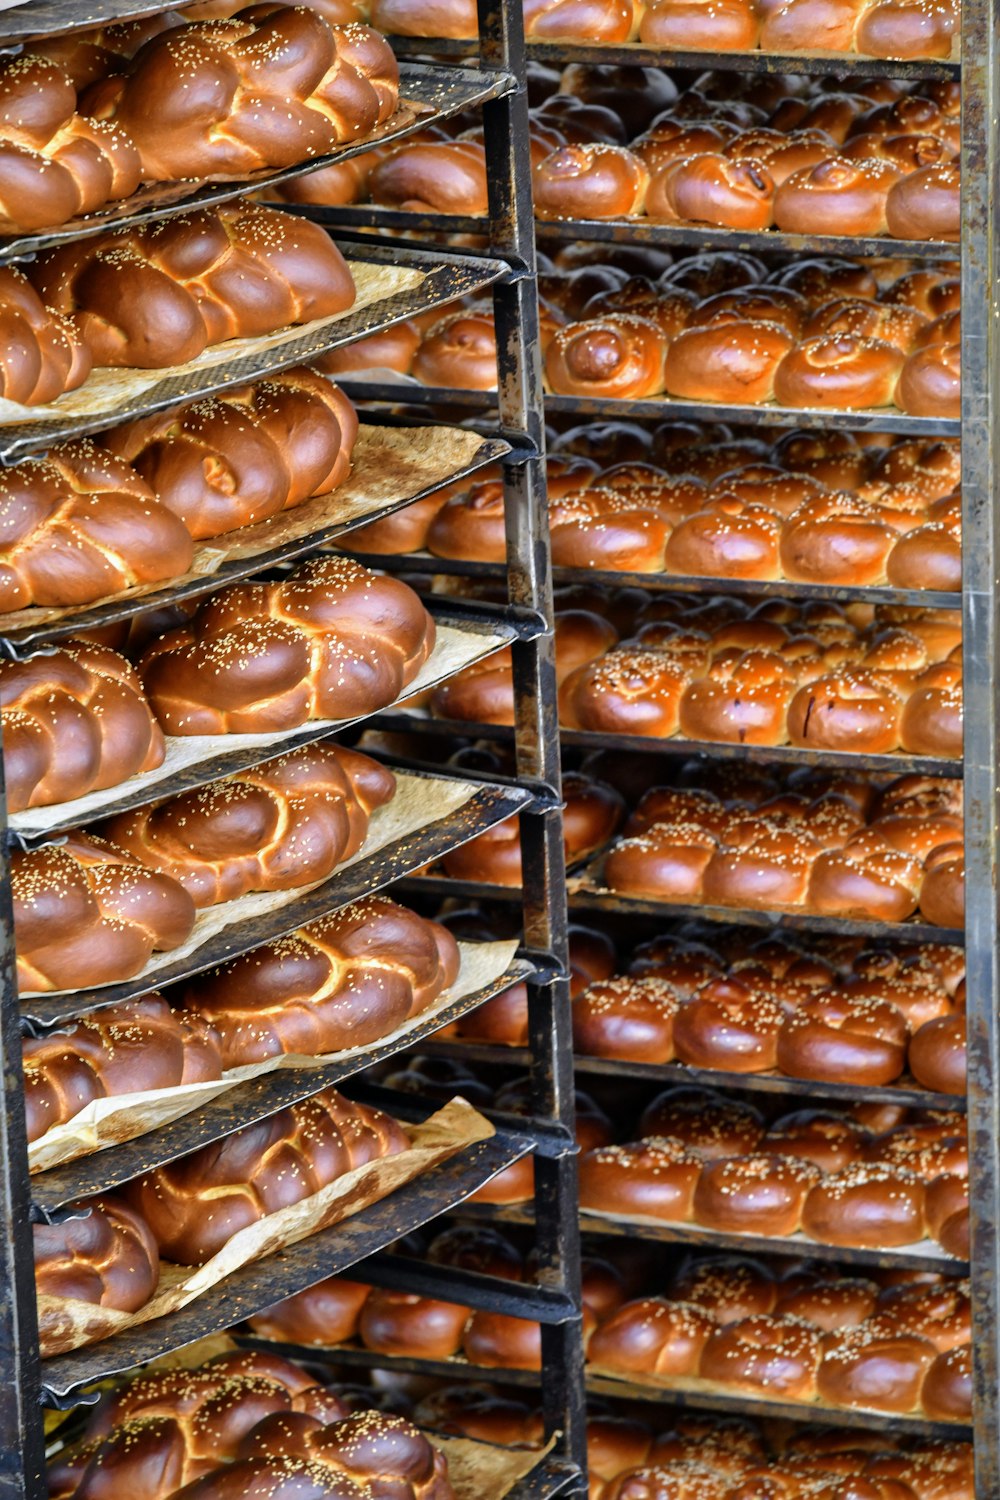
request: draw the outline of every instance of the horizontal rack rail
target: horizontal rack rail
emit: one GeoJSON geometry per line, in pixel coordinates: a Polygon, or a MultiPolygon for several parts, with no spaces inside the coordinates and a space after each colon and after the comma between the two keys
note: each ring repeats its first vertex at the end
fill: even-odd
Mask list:
{"type": "MultiPolygon", "coordinates": [[[[58,619],[0,628],[0,640],[7,645],[8,654],[20,657],[46,646],[128,620],[137,614],[198,598],[329,545],[357,527],[382,519],[439,488],[438,482],[428,483],[417,481],[417,487],[390,502],[339,522],[334,521],[293,540],[268,547],[266,541],[267,522],[260,523],[262,550],[224,560],[214,571],[188,574],[175,582],[130,591],[91,605],[60,611],[58,619]]],[[[499,460],[510,451],[510,445],[502,439],[483,439],[467,461],[462,462],[444,483],[470,478],[486,465],[499,460]]],[[[351,491],[351,479],[333,493],[344,499],[351,491]]],[[[285,512],[272,520],[288,519],[285,512]]],[[[359,429],[363,435],[368,424],[359,429]]]]}
{"type": "MultiPolygon", "coordinates": [[[[405,140],[408,136],[513,90],[517,84],[510,76],[424,63],[404,63],[400,70],[400,109],[392,120],[360,140],[339,145],[332,151],[281,170],[263,170],[246,177],[195,184],[191,182],[146,185],[132,198],[42,232],[0,237],[0,265],[28,259],[49,248],[114,230],[137,227],[177,215],[215,207],[251,193],[264,193],[286,182],[339,163],[377,147],[405,140]]],[[[0,10],[0,29],[5,15],[0,10]]]]}
{"type": "MultiPolygon", "coordinates": [[[[560,744],[588,751],[611,750],[685,757],[704,756],[714,759],[810,767],[895,774],[917,774],[961,780],[963,773],[962,759],[916,756],[903,751],[883,754],[832,751],[792,746],[766,746],[685,739],[681,736],[659,737],[560,728],[560,744]]],[[[419,711],[394,711],[391,707],[378,714],[379,727],[395,731],[507,742],[513,739],[513,727],[432,716],[419,711]]]]}
{"type": "Polygon", "coordinates": [[[266,1118],[411,1047],[534,972],[532,964],[516,959],[499,978],[436,1011],[394,1039],[375,1043],[366,1051],[310,1069],[283,1068],[231,1087],[209,1103],[142,1136],[38,1174],[32,1178],[32,1201],[43,1214],[50,1214],[77,1200],[105,1191],[266,1118]]]}
{"type": "MultiPolygon", "coordinates": [[[[41,830],[37,814],[58,812],[58,808],[33,809],[8,815],[8,838],[22,844],[40,845],[83,823],[93,823],[145,805],[166,799],[262,764],[307,745],[329,739],[369,721],[378,721],[381,710],[334,723],[308,723],[286,735],[275,735],[268,744],[262,745],[257,736],[228,735],[232,748],[219,752],[216,748],[159,780],[150,780],[149,772],[135,777],[121,787],[110,787],[100,807],[81,814],[69,803],[64,814],[41,830]],[[241,739],[252,741],[241,745],[241,739]]],[[[476,618],[470,614],[455,615],[432,598],[426,602],[437,624],[459,629],[471,642],[486,638],[477,660],[517,639],[518,631],[503,618],[503,608],[484,606],[476,618]]],[[[400,693],[400,702],[413,692],[412,686],[400,693]]],[[[220,737],[208,736],[214,743],[220,737]]],[[[448,681],[446,674],[439,681],[448,681]]]]}
{"type": "MultiPolygon", "coordinates": [[[[687,1087],[693,1085],[752,1094],[790,1097],[800,1101],[804,1095],[846,1103],[889,1103],[913,1108],[966,1111],[966,1097],[927,1090],[905,1077],[897,1083],[878,1086],[802,1079],[771,1073],[744,1073],[698,1067],[681,1062],[653,1063],[627,1059],[597,1057],[574,1053],[574,1072],[581,1077],[606,1077],[634,1084],[687,1087]]],[[[420,1044],[421,1055],[448,1057],[461,1061],[522,1070],[530,1065],[529,1049],[460,1038],[436,1040],[432,1037],[420,1044]]]]}
{"type": "Polygon", "coordinates": [[[531,1135],[498,1131],[493,1137],[464,1148],[457,1155],[360,1212],[273,1255],[240,1268],[189,1305],[161,1319],[126,1330],[99,1343],[42,1361],[43,1404],[64,1405],[71,1393],[224,1330],[330,1275],[345,1271],[463,1201],[501,1171],[533,1150],[531,1135]]]}
{"type": "MultiPolygon", "coordinates": [[[[732,1251],[747,1255],[788,1257],[856,1266],[874,1266],[885,1269],[929,1271],[962,1277],[968,1274],[968,1263],[948,1255],[937,1247],[924,1251],[907,1248],[883,1250],[828,1245],[811,1239],[713,1231],[692,1223],[656,1223],[631,1219],[622,1215],[614,1219],[590,1213],[582,1207],[579,1216],[580,1232],[586,1235],[679,1245],[707,1251],[732,1251]]],[[[473,1203],[461,1206],[460,1215],[466,1218],[528,1227],[535,1223],[534,1213],[530,1205],[473,1203]]]]}
{"type": "MultiPolygon", "coordinates": [[[[553,565],[554,586],[582,584],[607,588],[637,588],[660,592],[715,594],[810,601],[821,601],[958,610],[961,605],[961,593],[877,586],[825,585],[782,580],[765,581],[677,575],[665,572],[633,572],[553,565]]],[[[431,553],[375,554],[356,552],[342,543],[341,548],[369,566],[402,575],[409,574],[476,577],[501,580],[507,571],[503,563],[440,558],[431,553]]]]}
{"type": "MultiPolygon", "coordinates": [[[[526,38],[528,60],[551,64],[560,69],[570,63],[761,73],[844,77],[884,77],[917,80],[948,80],[960,76],[961,66],[957,59],[879,59],[853,53],[796,53],[734,52],[658,48],[637,42],[620,44],[586,44],[570,38],[545,42],[526,38]]],[[[397,56],[471,57],[476,54],[476,39],[427,38],[392,35],[390,39],[397,56]]]]}
{"type": "Polygon", "coordinates": [[[78,31],[166,12],[171,8],[168,0],[27,0],[0,11],[0,47],[18,46],[26,39],[48,37],[61,33],[78,31]]]}
{"type": "Polygon", "coordinates": [[[215,967],[396,882],[449,849],[454,848],[533,804],[533,794],[524,788],[418,772],[409,773],[427,780],[429,800],[435,787],[457,779],[476,789],[455,811],[431,819],[413,832],[404,833],[332,874],[326,881],[283,905],[250,920],[231,923],[190,952],[146,974],[100,988],[27,997],[21,1003],[22,1027],[39,1035],[71,1018],[150,993],[215,967]]]}
{"type": "MultiPolygon", "coordinates": [[[[536,219],[536,239],[544,248],[544,241],[597,242],[624,245],[638,244],[761,254],[817,254],[869,258],[892,257],[924,262],[954,260],[961,250],[958,243],[938,240],[914,241],[887,236],[865,237],[829,234],[794,234],[776,228],[750,231],[690,223],[664,223],[642,217],[607,219],[572,218],[536,219]]],[[[312,210],[309,215],[314,221],[337,229],[370,229],[389,228],[436,234],[487,234],[489,220],[480,216],[414,211],[371,204],[352,204],[312,210]]]]}
{"type": "MultiPolygon", "coordinates": [[[[790,1402],[723,1391],[691,1380],[659,1385],[601,1375],[587,1369],[586,1393],[624,1401],[704,1409],[745,1416],[785,1418],[794,1422],[809,1422],[884,1432],[889,1422],[914,1436],[949,1439],[969,1437],[967,1424],[939,1422],[911,1414],[886,1413],[827,1406],[814,1402],[790,1402]]],[[[473,1364],[460,1355],[446,1360],[381,1354],[352,1345],[325,1348],[254,1341],[254,1347],[265,1347],[324,1367],[373,1370],[429,1376],[447,1380],[487,1381],[500,1386],[537,1389],[542,1381],[541,1371],[473,1364]]]]}
{"type": "MultiPolygon", "coordinates": [[[[595,889],[579,883],[571,874],[569,888],[569,911],[596,910],[618,913],[624,916],[650,916],[658,919],[681,922],[692,920],[758,927],[772,931],[797,930],[867,937],[897,938],[917,942],[936,942],[959,946],[964,945],[964,931],[939,927],[913,919],[895,923],[794,912],[764,911],[746,907],[722,907],[668,903],[595,889]]],[[[442,899],[456,896],[484,901],[513,901],[519,898],[518,888],[481,882],[465,881],[437,874],[402,879],[400,888],[411,893],[422,891],[442,899]]]]}
{"type": "Polygon", "coordinates": [[[0,426],[0,464],[10,465],[59,443],[86,436],[130,420],[245,384],[318,357],[416,315],[485,288],[509,274],[507,266],[496,259],[423,251],[400,245],[385,247],[369,243],[343,245],[348,261],[410,269],[423,273],[423,280],[413,288],[371,300],[366,306],[310,328],[307,324],[279,344],[253,350],[182,374],[168,369],[146,384],[145,373],[132,395],[123,395],[116,405],[96,411],[79,412],[81,390],[46,409],[50,415],[0,426]]]}
{"type": "MultiPolygon", "coordinates": [[[[665,395],[638,400],[549,394],[545,396],[545,413],[596,416],[615,421],[654,420],[658,422],[723,420],[747,426],[883,432],[887,434],[958,437],[962,426],[958,419],[911,416],[894,408],[871,408],[844,410],[784,407],[772,403],[753,405],[683,401],[665,395]]],[[[339,382],[351,399],[406,407],[413,404],[476,408],[484,411],[496,406],[496,391],[471,391],[450,387],[426,387],[414,381],[353,381],[345,378],[339,382]]]]}

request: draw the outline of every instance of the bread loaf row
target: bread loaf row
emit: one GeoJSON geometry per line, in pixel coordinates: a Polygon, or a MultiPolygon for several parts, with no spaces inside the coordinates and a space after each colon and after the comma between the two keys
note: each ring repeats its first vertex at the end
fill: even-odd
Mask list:
{"type": "Polygon", "coordinates": [[[373,811],[391,800],[396,788],[393,774],[369,758],[336,745],[316,744],[191,792],[117,816],[101,827],[101,836],[73,830],[62,843],[14,853],[10,862],[19,986],[21,993],[86,988],[122,981],[142,971],[153,952],[175,949],[190,937],[198,910],[255,891],[290,890],[321,881],[362,846],[373,811]]]}
{"type": "Polygon", "coordinates": [[[29,1142],[71,1119],[96,1100],[220,1079],[225,1071],[282,1054],[318,1056],[373,1044],[431,1006],[458,979],[459,953],[450,931],[381,896],[368,896],[274,943],[266,944],[216,970],[194,978],[173,997],[173,1006],[156,993],[97,1012],[45,1037],[24,1039],[22,1056],[29,1142]]]}
{"type": "Polygon", "coordinates": [[[332,25],[310,7],[269,6],[265,12],[249,10],[236,19],[188,23],[172,14],[117,28],[32,44],[29,50],[0,64],[0,95],[4,122],[0,132],[0,230],[25,231],[49,229],[132,196],[142,184],[242,178],[263,170],[292,167],[369,133],[395,114],[400,79],[395,58],[383,37],[363,24],[332,25]]]}
{"type": "Polygon", "coordinates": [[[221,341],[267,335],[287,326],[333,317],[353,306],[356,293],[350,270],[333,241],[317,225],[246,200],[214,210],[205,210],[146,227],[126,229],[70,243],[37,256],[27,278],[12,268],[0,270],[0,324],[5,334],[0,370],[0,398],[26,406],[47,403],[83,384],[94,366],[159,369],[185,364],[221,341]]]}
{"type": "MultiPolygon", "coordinates": [[[[719,470],[710,446],[681,448],[654,461],[619,462],[599,468],[594,460],[553,452],[547,466],[550,538],[554,565],[564,567],[843,585],[889,584],[910,589],[958,590],[961,578],[960,467],[956,443],[904,438],[886,449],[851,447],[849,435],[830,433],[814,440],[793,432],[770,448],[761,444],[726,444],[719,470]]],[[[442,558],[502,562],[505,556],[502,486],[491,473],[470,483],[449,486],[387,518],[351,532],[349,549],[373,554],[425,551],[442,558]]]]}
{"type": "Polygon", "coordinates": [[[411,1423],[315,1383],[301,1367],[268,1352],[241,1350],[220,1355],[191,1369],[160,1370],[135,1376],[127,1386],[106,1398],[91,1419],[83,1439],[61,1450],[50,1467],[48,1477],[51,1500],[85,1500],[100,1493],[141,1491],[147,1500],[259,1500],[278,1495],[309,1495],[314,1500],[342,1500],[390,1491],[399,1500],[454,1500],[445,1455],[411,1423]]]}
{"type": "Polygon", "coordinates": [[[711,793],[664,789],[648,792],[604,863],[604,882],[611,890],[671,903],[751,907],[901,923],[918,911],[926,922],[950,928],[962,927],[964,906],[961,783],[904,776],[881,790],[873,802],[875,788],[864,785],[861,803],[852,800],[850,788],[809,798],[798,794],[773,799],[751,810],[727,805],[711,793]]]}

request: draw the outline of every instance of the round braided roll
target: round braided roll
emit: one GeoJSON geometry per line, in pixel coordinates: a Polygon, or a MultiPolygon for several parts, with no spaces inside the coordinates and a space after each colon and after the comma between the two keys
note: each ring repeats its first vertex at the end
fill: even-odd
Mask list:
{"type": "Polygon", "coordinates": [[[296,507],[311,496],[334,490],[348,476],[358,423],[354,407],[332,382],[307,367],[298,367],[253,384],[123,425],[102,436],[103,445],[131,465],[151,487],[159,502],[178,515],[195,540],[262,522],[278,512],[296,507]]]}
{"type": "Polygon", "coordinates": [[[371,1044],[428,1008],[457,979],[460,961],[457,945],[449,930],[381,896],[371,896],[340,910],[277,942],[264,945],[215,972],[192,980],[184,994],[184,1006],[204,1019],[219,1037],[225,1067],[234,1067],[280,1053],[316,1056],[371,1044]]]}
{"type": "Polygon", "coordinates": [[[288,167],[330,151],[336,144],[362,137],[390,118],[397,107],[399,78],[395,57],[382,36],[359,23],[335,28],[310,8],[260,6],[232,18],[193,23],[168,30],[148,40],[120,75],[104,79],[87,90],[81,103],[88,116],[122,127],[138,148],[144,179],[154,181],[246,175],[263,169],[288,167]]]}
{"type": "Polygon", "coordinates": [[[392,35],[462,39],[476,37],[478,30],[477,10],[474,0],[374,0],[371,9],[371,21],[382,30],[392,35]]]}
{"type": "Polygon", "coordinates": [[[150,712],[136,674],[125,659],[106,647],[82,643],[19,662],[0,662],[0,719],[2,723],[7,804],[10,812],[68,801],[91,791],[109,788],[163,763],[164,737],[150,712]]]}
{"type": "Polygon", "coordinates": [[[388,1115],[344,1099],[333,1090],[328,1090],[131,1182],[125,1190],[129,1203],[148,1223],[163,1256],[175,1262],[189,1265],[202,1263],[215,1255],[236,1232],[268,1215],[312,1195],[341,1176],[369,1162],[405,1151],[410,1143],[402,1127],[388,1115]]]}
{"type": "Polygon", "coordinates": [[[73,243],[41,255],[32,268],[31,282],[48,307],[70,318],[97,365],[156,369],[189,362],[209,346],[228,339],[254,337],[342,313],[353,305],[356,294],[352,276],[339,250],[320,226],[247,200],[73,243]]]}
{"type": "Polygon", "coordinates": [[[198,1017],[175,1013],[157,993],[139,999],[107,1008],[41,1038],[26,1038],[23,1043],[23,1067],[28,1140],[35,1141],[51,1128],[70,1120],[94,1100],[154,1089],[169,1088],[220,1078],[223,1063],[218,1040],[209,1025],[198,1017]]]}
{"type": "Polygon", "coordinates": [[[110,844],[86,834],[73,831],[62,844],[15,852],[10,859],[19,989],[22,993],[98,986],[129,978],[143,970],[153,951],[174,949],[188,938],[195,922],[195,905],[181,884],[167,874],[144,868],[142,862],[110,844]]]}
{"type": "Polygon", "coordinates": [[[639,21],[645,8],[641,0],[523,0],[525,35],[540,40],[567,38],[590,45],[598,43],[615,44],[636,40],[639,21]]]}
{"type": "Polygon", "coordinates": [[[41,297],[21,272],[11,267],[1,267],[0,272],[0,398],[30,406],[47,403],[83,384],[92,369],[91,351],[72,321],[48,304],[48,299],[41,297]]]}
{"type": "Polygon", "coordinates": [[[387,207],[429,213],[450,213],[474,216],[488,213],[485,147],[478,142],[458,139],[410,142],[385,157],[373,168],[368,179],[368,191],[372,202],[387,207]]]}
{"type": "Polygon", "coordinates": [[[192,538],[178,517],[156,500],[151,489],[128,465],[86,440],[54,448],[43,458],[31,459],[0,473],[0,612],[32,606],[83,605],[133,586],[158,582],[186,573],[193,558],[192,538]]]}
{"type": "Polygon", "coordinates": [[[159,1257],[155,1239],[142,1217],[118,1197],[88,1200],[79,1206],[90,1209],[88,1216],[33,1227],[36,1289],[39,1295],[77,1300],[125,1312],[134,1312],[146,1303],[155,1290],[159,1273],[159,1257]]]}
{"type": "Polygon", "coordinates": [[[78,113],[76,88],[60,67],[44,57],[30,52],[2,59],[0,70],[0,226],[3,231],[37,231],[98,210],[109,201],[128,197],[139,188],[142,170],[139,153],[129,134],[118,126],[89,119],[78,113]]]}
{"type": "Polygon", "coordinates": [[[312,719],[348,719],[373,713],[394,701],[415,677],[433,650],[436,626],[416,593],[404,583],[340,556],[312,559],[279,582],[237,584],[208,600],[188,626],[156,639],[139,662],[139,671],[152,708],[166,732],[173,735],[246,733],[293,728],[312,719]]]}
{"type": "Polygon", "coordinates": [[[392,773],[367,757],[337,745],[312,744],[255,768],[159,803],[140,807],[109,820],[105,830],[122,856],[180,883],[199,909],[252,892],[292,889],[324,880],[340,862],[354,855],[365,840],[372,811],[390,801],[396,789],[392,773]]]}

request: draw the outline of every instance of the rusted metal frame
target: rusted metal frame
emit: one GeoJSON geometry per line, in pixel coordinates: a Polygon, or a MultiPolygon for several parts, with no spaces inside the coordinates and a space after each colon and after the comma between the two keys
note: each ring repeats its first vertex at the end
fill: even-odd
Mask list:
{"type": "Polygon", "coordinates": [[[996,7],[985,0],[962,0],[963,138],[961,164],[962,210],[962,470],[966,920],[971,1243],[976,1489],[977,1500],[994,1500],[1000,1492],[1000,1303],[1000,1054],[997,851],[1000,816],[997,655],[1000,638],[1000,598],[998,594],[997,459],[1000,430],[997,411],[997,379],[1000,344],[996,282],[997,112],[1000,102],[996,7]]]}
{"type": "Polygon", "coordinates": [[[9,854],[6,839],[6,802],[0,756],[0,876],[0,1055],[3,1097],[0,1121],[0,1372],[0,1500],[44,1500],[48,1493],[45,1473],[44,1440],[40,1394],[40,1371],[29,1178],[9,854]]]}
{"type": "MultiPolygon", "coordinates": [[[[542,384],[523,23],[520,0],[478,0],[481,69],[501,71],[520,80],[517,91],[484,103],[483,118],[486,151],[491,249],[511,267],[510,277],[494,286],[500,432],[518,450],[503,461],[509,602],[542,616],[549,627],[533,639],[514,642],[515,751],[518,776],[534,789],[554,794],[520,819],[525,944],[550,956],[556,971],[546,982],[527,983],[533,1106],[539,1117],[553,1119],[571,1138],[575,1123],[568,968],[566,883],[560,810],[551,804],[562,793],[554,649],[551,564],[544,459],[544,401],[542,384]]],[[[575,1311],[571,1318],[542,1325],[542,1405],[547,1434],[560,1434],[556,1453],[586,1473],[585,1410],[575,1147],[553,1156],[535,1155],[537,1277],[540,1285],[569,1299],[575,1311]]]]}

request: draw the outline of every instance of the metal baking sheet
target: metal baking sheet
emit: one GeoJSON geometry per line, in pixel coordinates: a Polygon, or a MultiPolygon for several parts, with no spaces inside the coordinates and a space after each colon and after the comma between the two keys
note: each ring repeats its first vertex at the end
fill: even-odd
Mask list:
{"type": "Polygon", "coordinates": [[[421,280],[406,290],[375,297],[358,310],[289,331],[287,336],[251,341],[256,347],[226,358],[224,345],[213,345],[211,362],[178,372],[113,372],[118,376],[134,375],[134,389],[130,394],[127,379],[116,380],[119,396],[95,409],[78,410],[89,383],[46,407],[35,418],[0,426],[0,463],[10,465],[61,442],[82,437],[126,421],[244,384],[274,372],[311,361],[328,352],[421,313],[478,291],[507,274],[507,265],[494,259],[415,250],[408,247],[346,244],[342,247],[346,260],[376,273],[380,268],[396,268],[419,273],[421,280]]]}
{"type": "Polygon", "coordinates": [[[529,1135],[501,1132],[464,1149],[449,1161],[402,1186],[360,1212],[261,1261],[251,1262],[169,1317],[130,1328],[95,1345],[45,1360],[42,1367],[43,1404],[48,1393],[61,1402],[74,1389],[102,1380],[228,1328],[284,1298],[351,1267],[457,1205],[502,1170],[530,1152],[534,1143],[529,1135]]]}
{"type": "MultiPolygon", "coordinates": [[[[354,528],[391,514],[447,483],[473,475],[511,450],[503,439],[482,439],[461,429],[444,427],[392,428],[361,423],[354,450],[350,477],[329,496],[315,496],[300,507],[196,545],[193,570],[173,581],[128,589],[91,605],[49,609],[29,608],[0,616],[0,638],[14,648],[9,654],[23,657],[43,647],[129,619],[137,613],[191,600],[326,546],[354,528]]],[[[374,569],[385,571],[385,558],[374,569]]]]}
{"type": "MultiPolygon", "coordinates": [[[[0,237],[0,264],[29,259],[46,248],[120,228],[137,226],[198,209],[214,207],[250,192],[265,193],[268,188],[340,162],[390,141],[401,141],[414,132],[508,92],[515,84],[507,75],[422,63],[404,63],[400,70],[400,108],[392,119],[363,138],[337,147],[334,151],[283,170],[266,170],[240,178],[201,182],[194,180],[169,184],[149,184],[132,197],[46,231],[0,237]]],[[[4,19],[0,13],[0,31],[4,19]]]]}
{"type": "MultiPolygon", "coordinates": [[[[281,1068],[238,1084],[192,1112],[140,1136],[33,1176],[31,1186],[32,1201],[49,1213],[81,1198],[105,1191],[267,1117],[322,1090],[341,1084],[345,1079],[412,1046],[533,973],[532,965],[515,957],[502,974],[476,989],[471,989],[409,1026],[404,1033],[373,1044],[360,1056],[355,1052],[310,1069],[281,1068]]],[[[472,951],[478,945],[463,945],[472,951]]],[[[461,989],[461,976],[455,987],[461,989]]]]}
{"type": "Polygon", "coordinates": [[[90,990],[63,991],[27,997],[21,1002],[22,1023],[30,1030],[45,1031],[72,1017],[143,995],[217,966],[399,880],[451,848],[456,847],[531,805],[534,799],[527,789],[408,771],[398,776],[411,806],[405,816],[400,810],[400,797],[373,815],[365,845],[355,858],[339,867],[327,880],[292,899],[278,900],[290,893],[270,893],[276,898],[270,903],[245,896],[241,901],[254,903],[255,916],[238,919],[238,912],[210,938],[186,946],[181,956],[155,955],[167,962],[152,964],[132,979],[90,990]],[[379,834],[379,813],[387,815],[382,821],[390,835],[379,834]]]}

